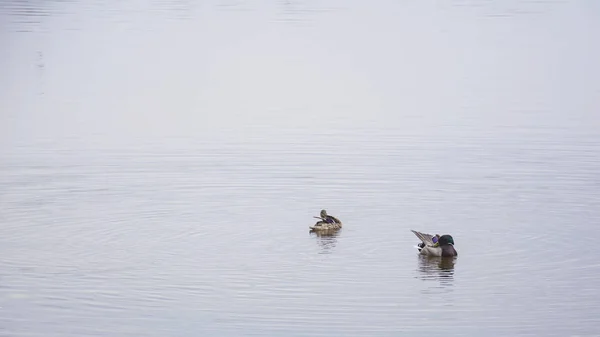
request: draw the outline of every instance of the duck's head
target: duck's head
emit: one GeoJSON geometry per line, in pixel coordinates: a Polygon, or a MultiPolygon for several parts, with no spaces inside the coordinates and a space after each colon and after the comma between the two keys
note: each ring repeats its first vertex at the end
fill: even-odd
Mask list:
{"type": "Polygon", "coordinates": [[[324,219],[325,217],[326,219],[327,215],[326,209],[325,211],[324,209],[320,211],[320,217],[324,219]]]}
{"type": "Polygon", "coordinates": [[[454,245],[454,241],[452,236],[447,234],[439,237],[438,241],[440,245],[454,245]]]}

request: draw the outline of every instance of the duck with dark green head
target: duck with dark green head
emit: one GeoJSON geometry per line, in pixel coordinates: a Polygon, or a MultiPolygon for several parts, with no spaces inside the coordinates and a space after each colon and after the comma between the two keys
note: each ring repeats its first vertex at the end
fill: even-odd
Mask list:
{"type": "Polygon", "coordinates": [[[454,247],[454,241],[452,236],[447,234],[440,236],[438,240],[438,245],[441,249],[442,251],[441,256],[444,257],[450,257],[457,256],[458,254],[454,247]]]}
{"type": "Polygon", "coordinates": [[[422,255],[444,257],[453,257],[458,255],[458,254],[454,247],[454,241],[452,236],[447,234],[441,236],[437,234],[434,236],[432,235],[411,230],[422,242],[418,246],[419,253],[422,255]]]}
{"type": "Polygon", "coordinates": [[[329,230],[327,231],[336,230],[342,228],[342,222],[334,216],[328,215],[325,209],[322,209],[319,217],[315,216],[313,217],[320,220],[314,225],[309,227],[311,231],[322,231],[329,230]]]}

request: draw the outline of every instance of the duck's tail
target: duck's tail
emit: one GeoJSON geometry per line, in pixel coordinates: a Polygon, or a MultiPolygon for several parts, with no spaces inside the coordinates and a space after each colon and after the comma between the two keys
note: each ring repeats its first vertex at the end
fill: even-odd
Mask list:
{"type": "Polygon", "coordinates": [[[423,246],[428,245],[434,245],[433,238],[434,236],[430,234],[424,233],[419,232],[414,230],[410,230],[422,241],[423,245],[423,246]]]}

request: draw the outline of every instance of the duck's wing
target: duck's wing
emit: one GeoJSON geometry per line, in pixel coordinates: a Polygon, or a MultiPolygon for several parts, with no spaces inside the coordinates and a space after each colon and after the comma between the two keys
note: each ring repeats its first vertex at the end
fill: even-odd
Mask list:
{"type": "Polygon", "coordinates": [[[437,257],[441,257],[442,255],[442,248],[438,247],[426,246],[419,251],[420,255],[433,256],[437,257]]]}
{"type": "Polygon", "coordinates": [[[413,230],[411,230],[421,241],[427,245],[434,245],[432,238],[434,237],[433,235],[425,233],[423,233],[413,230]]]}

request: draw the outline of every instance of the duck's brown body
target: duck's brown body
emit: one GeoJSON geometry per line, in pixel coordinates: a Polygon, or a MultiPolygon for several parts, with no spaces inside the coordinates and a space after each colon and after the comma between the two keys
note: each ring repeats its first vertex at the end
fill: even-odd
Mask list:
{"type": "Polygon", "coordinates": [[[320,217],[314,217],[321,220],[317,222],[312,226],[309,226],[310,231],[333,231],[338,230],[342,228],[342,222],[335,217],[327,214],[326,210],[321,210],[320,217]]]}
{"type": "Polygon", "coordinates": [[[319,221],[314,225],[309,227],[311,231],[330,231],[337,230],[342,228],[342,223],[340,222],[329,223],[324,221],[319,221]]]}

